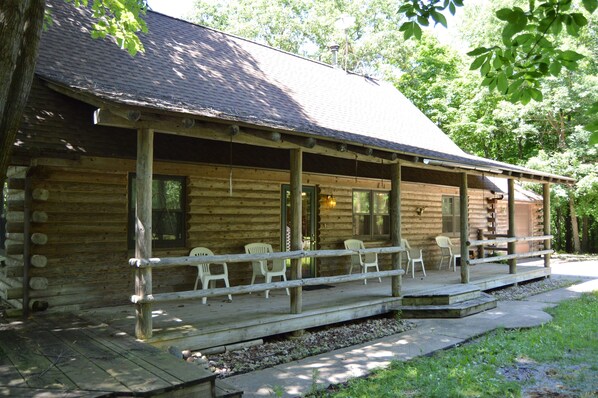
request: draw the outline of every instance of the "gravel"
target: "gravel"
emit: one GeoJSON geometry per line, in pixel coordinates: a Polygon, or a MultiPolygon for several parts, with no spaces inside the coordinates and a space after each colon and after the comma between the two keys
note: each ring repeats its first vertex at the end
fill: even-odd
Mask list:
{"type": "MultiPolygon", "coordinates": [[[[275,366],[284,363],[358,344],[409,330],[415,327],[415,323],[404,320],[397,320],[389,316],[362,320],[313,329],[306,332],[302,337],[293,337],[289,335],[280,335],[267,338],[263,344],[234,351],[229,351],[219,354],[204,355],[200,352],[189,353],[190,357],[187,360],[207,368],[222,378],[275,366]]],[[[520,300],[539,293],[571,285],[575,281],[564,279],[551,278],[496,290],[490,293],[499,300],[520,300]]]]}

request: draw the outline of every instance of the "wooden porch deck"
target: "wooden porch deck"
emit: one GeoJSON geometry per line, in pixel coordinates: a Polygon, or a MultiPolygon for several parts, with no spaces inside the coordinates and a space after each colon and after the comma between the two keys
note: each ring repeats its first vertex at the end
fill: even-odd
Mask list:
{"type": "Polygon", "coordinates": [[[102,397],[145,396],[157,397],[190,396],[215,397],[215,375],[205,369],[185,363],[171,355],[104,325],[87,321],[69,314],[41,314],[28,322],[0,325],[0,396],[23,397],[102,397]]]}
{"type": "MultiPolygon", "coordinates": [[[[360,282],[352,282],[327,286],[314,290],[303,290],[303,313],[290,315],[290,301],[284,290],[270,291],[270,299],[265,299],[263,294],[246,294],[233,296],[232,303],[224,297],[209,298],[207,305],[202,305],[200,300],[155,304],[153,308],[153,337],[147,341],[156,347],[165,348],[174,345],[182,349],[199,349],[231,344],[277,334],[386,313],[396,309],[401,305],[401,298],[391,297],[391,278],[384,278],[381,283],[371,278],[365,286],[360,282]]],[[[543,277],[550,275],[550,269],[539,266],[519,266],[515,275],[508,274],[508,264],[485,264],[470,267],[471,283],[485,290],[543,277]]],[[[430,266],[424,279],[421,272],[417,272],[414,280],[408,275],[403,276],[402,294],[420,292],[460,283],[459,268],[456,273],[445,269],[439,271],[430,266]]],[[[80,316],[104,322],[133,336],[135,323],[135,311],[132,305],[99,308],[85,311],[80,316]]]]}

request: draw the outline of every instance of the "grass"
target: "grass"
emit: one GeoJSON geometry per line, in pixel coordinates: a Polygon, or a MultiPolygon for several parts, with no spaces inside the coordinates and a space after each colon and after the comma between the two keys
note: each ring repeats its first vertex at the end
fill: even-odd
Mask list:
{"type": "Polygon", "coordinates": [[[539,328],[506,331],[498,330],[468,344],[427,357],[422,357],[406,362],[395,362],[387,369],[377,371],[367,378],[353,380],[335,391],[320,392],[318,396],[352,397],[520,397],[526,384],[545,392],[551,381],[555,381],[554,386],[564,395],[549,395],[562,396],[596,397],[598,392],[598,291],[564,303],[548,311],[554,316],[554,321],[539,328]],[[534,374],[530,369],[540,370],[534,374]]]}

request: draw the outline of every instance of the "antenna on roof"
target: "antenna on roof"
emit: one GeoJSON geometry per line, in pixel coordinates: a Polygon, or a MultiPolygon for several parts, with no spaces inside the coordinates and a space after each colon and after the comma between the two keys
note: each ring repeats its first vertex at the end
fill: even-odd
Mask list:
{"type": "Polygon", "coordinates": [[[349,47],[348,38],[348,30],[354,26],[356,21],[354,17],[350,15],[346,14],[342,14],[339,18],[335,23],[336,28],[344,31],[345,37],[345,45],[344,64],[344,68],[345,72],[347,71],[348,51],[349,47]]]}

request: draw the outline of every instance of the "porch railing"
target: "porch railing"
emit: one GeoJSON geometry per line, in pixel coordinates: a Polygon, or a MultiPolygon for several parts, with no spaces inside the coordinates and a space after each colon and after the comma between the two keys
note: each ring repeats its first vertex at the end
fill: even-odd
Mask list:
{"type": "MultiPolygon", "coordinates": [[[[166,293],[148,294],[144,296],[136,295],[131,296],[131,301],[136,304],[144,304],[148,305],[161,302],[171,302],[232,294],[238,294],[286,288],[295,288],[330,283],[340,283],[366,279],[391,276],[399,278],[397,291],[391,291],[392,295],[396,297],[400,296],[401,278],[405,271],[400,267],[388,271],[372,272],[294,280],[250,285],[243,285],[225,288],[218,288],[166,293]]],[[[197,256],[154,258],[146,259],[130,258],[129,264],[137,268],[161,269],[184,266],[189,266],[197,264],[199,260],[203,263],[236,263],[262,260],[316,258],[344,257],[359,254],[373,253],[382,254],[400,254],[406,250],[401,246],[391,246],[393,247],[370,248],[358,250],[324,250],[279,252],[258,254],[234,254],[203,256],[198,260],[197,256]]],[[[137,322],[146,322],[146,319],[138,319],[137,322]]]]}
{"type": "MultiPolygon", "coordinates": [[[[483,246],[495,246],[500,244],[511,243],[537,241],[544,241],[546,246],[546,242],[550,242],[553,238],[553,235],[546,235],[542,236],[514,237],[504,237],[492,239],[473,240],[467,242],[467,247],[483,246]]],[[[554,251],[550,249],[544,250],[534,251],[523,253],[514,253],[498,256],[486,257],[475,259],[467,259],[468,265],[473,265],[508,260],[519,259],[552,254],[554,251]]]]}

